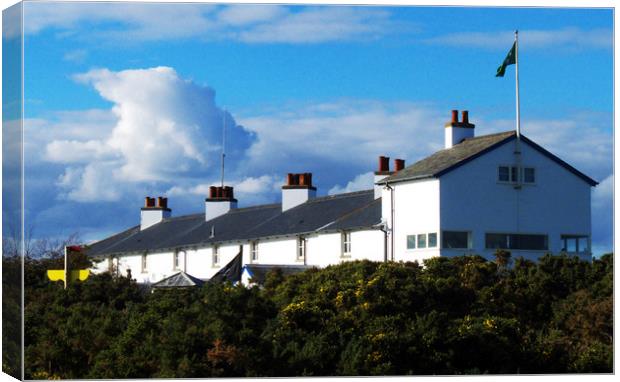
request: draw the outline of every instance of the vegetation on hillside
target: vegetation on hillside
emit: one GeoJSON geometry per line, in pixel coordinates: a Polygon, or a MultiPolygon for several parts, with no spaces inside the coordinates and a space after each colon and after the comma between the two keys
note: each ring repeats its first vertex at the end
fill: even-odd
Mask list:
{"type": "Polygon", "coordinates": [[[537,264],[517,258],[509,267],[505,255],[493,263],[476,256],[433,258],[422,267],[415,263],[350,262],[285,277],[277,271],[270,273],[263,288],[207,283],[203,288],[148,292],[131,280],[106,274],[92,276],[84,283],[74,283],[65,291],[60,283],[47,282],[44,271],[56,259],[26,261],[25,358],[26,379],[61,378],[109,378],[349,375],[612,372],[613,294],[613,258],[611,253],[589,263],[573,257],[545,255],[537,264]]]}

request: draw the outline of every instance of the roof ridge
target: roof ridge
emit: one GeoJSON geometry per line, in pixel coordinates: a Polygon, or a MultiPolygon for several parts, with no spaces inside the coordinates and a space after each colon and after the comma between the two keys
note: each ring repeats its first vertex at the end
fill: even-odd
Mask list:
{"type": "Polygon", "coordinates": [[[368,189],[366,190],[362,190],[345,193],[331,195],[327,195],[319,197],[316,197],[308,200],[307,203],[321,202],[322,201],[329,200],[346,197],[354,196],[374,192],[374,190],[372,189],[368,189]]]}

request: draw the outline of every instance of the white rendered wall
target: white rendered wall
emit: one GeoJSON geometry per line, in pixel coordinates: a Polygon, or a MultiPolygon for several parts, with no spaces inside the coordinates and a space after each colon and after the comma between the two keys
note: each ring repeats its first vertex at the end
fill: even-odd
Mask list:
{"type": "Polygon", "coordinates": [[[289,209],[299,205],[305,202],[311,198],[314,198],[316,194],[316,189],[304,188],[292,188],[288,189],[282,189],[282,211],[285,211],[289,209]]]}
{"type": "Polygon", "coordinates": [[[232,209],[237,208],[237,202],[235,201],[209,200],[211,201],[205,201],[205,220],[207,221],[213,219],[226,213],[232,209]]]}
{"type": "Polygon", "coordinates": [[[171,215],[171,211],[166,209],[142,209],[141,212],[141,223],[140,221],[141,231],[151,226],[160,222],[165,218],[169,218],[171,215]]]}
{"type": "MultiPolygon", "coordinates": [[[[480,157],[441,177],[441,230],[470,230],[473,235],[473,252],[492,260],[495,250],[485,250],[485,232],[506,233],[547,234],[550,252],[557,253],[561,250],[560,234],[591,234],[590,195],[590,186],[584,181],[524,143],[521,144],[521,166],[535,168],[536,180],[535,185],[524,185],[517,191],[512,185],[498,183],[498,165],[514,165],[514,141],[508,143],[480,157]]],[[[548,251],[525,251],[511,250],[513,258],[519,256],[534,260],[548,251]]],[[[442,250],[442,255],[449,256],[461,254],[464,251],[442,250]]],[[[590,259],[589,255],[582,258],[590,259]]]]}
{"type": "Polygon", "coordinates": [[[445,149],[450,148],[459,143],[465,139],[474,137],[474,128],[454,127],[450,126],[445,128],[444,137],[445,149]]]}
{"type": "MultiPolygon", "coordinates": [[[[439,215],[439,179],[427,179],[393,184],[394,192],[394,227],[393,231],[394,239],[394,261],[417,261],[421,262],[425,259],[439,255],[439,247],[407,250],[407,235],[438,233],[440,224],[439,215]]],[[[382,199],[382,216],[388,224],[388,228],[392,229],[390,214],[391,206],[390,202],[391,194],[390,190],[384,189],[382,199]]],[[[391,248],[391,241],[388,237],[388,247],[391,248]]],[[[390,250],[387,255],[390,256],[390,250]]]]}

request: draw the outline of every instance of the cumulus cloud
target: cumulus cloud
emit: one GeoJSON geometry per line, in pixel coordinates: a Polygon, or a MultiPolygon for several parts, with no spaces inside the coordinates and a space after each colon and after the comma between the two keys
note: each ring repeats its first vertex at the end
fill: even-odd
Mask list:
{"type": "Polygon", "coordinates": [[[61,36],[81,39],[92,38],[102,41],[135,42],[191,38],[224,39],[253,43],[314,43],[332,41],[371,38],[389,33],[395,26],[388,11],[372,8],[346,7],[342,6],[316,7],[245,4],[222,6],[208,4],[120,3],[40,3],[25,3],[25,34],[35,34],[48,29],[58,31],[61,36]],[[105,25],[102,29],[93,28],[94,25],[105,25]],[[178,20],[183,20],[183,28],[179,27],[178,20]]]}
{"type": "Polygon", "coordinates": [[[374,186],[374,174],[373,171],[357,175],[354,179],[350,181],[343,187],[337,185],[331,188],[328,192],[329,195],[351,192],[372,189],[374,186]]]}
{"type": "MultiPolygon", "coordinates": [[[[586,30],[578,28],[564,28],[560,29],[538,30],[524,30],[519,32],[519,46],[529,48],[545,48],[551,46],[555,48],[582,49],[586,48],[611,49],[613,45],[613,31],[609,29],[598,29],[586,30]]],[[[508,49],[508,45],[514,40],[514,31],[499,31],[497,32],[464,32],[452,33],[430,38],[425,40],[426,43],[463,47],[472,47],[490,49],[508,49]]]]}
{"type": "MultiPolygon", "coordinates": [[[[244,152],[253,140],[253,135],[237,125],[231,115],[216,106],[214,89],[181,79],[171,67],[148,68],[115,72],[105,69],[93,70],[76,76],[77,80],[94,87],[102,97],[112,102],[114,106],[111,110],[115,117],[115,123],[109,133],[98,139],[81,140],[77,139],[54,139],[45,146],[45,159],[50,162],[68,164],[83,164],[83,167],[69,166],[58,183],[59,187],[67,189],[67,198],[78,201],[94,200],[98,182],[103,178],[118,185],[136,182],[168,182],[185,177],[213,176],[217,172],[221,147],[222,125],[226,123],[228,140],[227,155],[234,158],[244,152]]],[[[110,191],[106,197],[107,201],[119,197],[119,193],[110,191]]]]}

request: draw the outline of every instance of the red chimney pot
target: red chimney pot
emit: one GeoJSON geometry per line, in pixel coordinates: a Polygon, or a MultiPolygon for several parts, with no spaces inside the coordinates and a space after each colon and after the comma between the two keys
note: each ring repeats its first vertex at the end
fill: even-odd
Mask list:
{"type": "Polygon", "coordinates": [[[394,161],[395,171],[397,172],[401,170],[405,167],[405,160],[401,159],[395,159],[394,161]]]}
{"type": "Polygon", "coordinates": [[[469,111],[465,110],[463,111],[462,112],[462,121],[464,124],[468,124],[469,123],[468,116],[468,112],[469,111]]]}
{"type": "Polygon", "coordinates": [[[381,156],[379,156],[379,166],[378,171],[381,172],[388,172],[389,170],[389,157],[381,156]]]}
{"type": "Polygon", "coordinates": [[[452,110],[452,119],[451,123],[458,123],[458,110],[452,110]]]}

